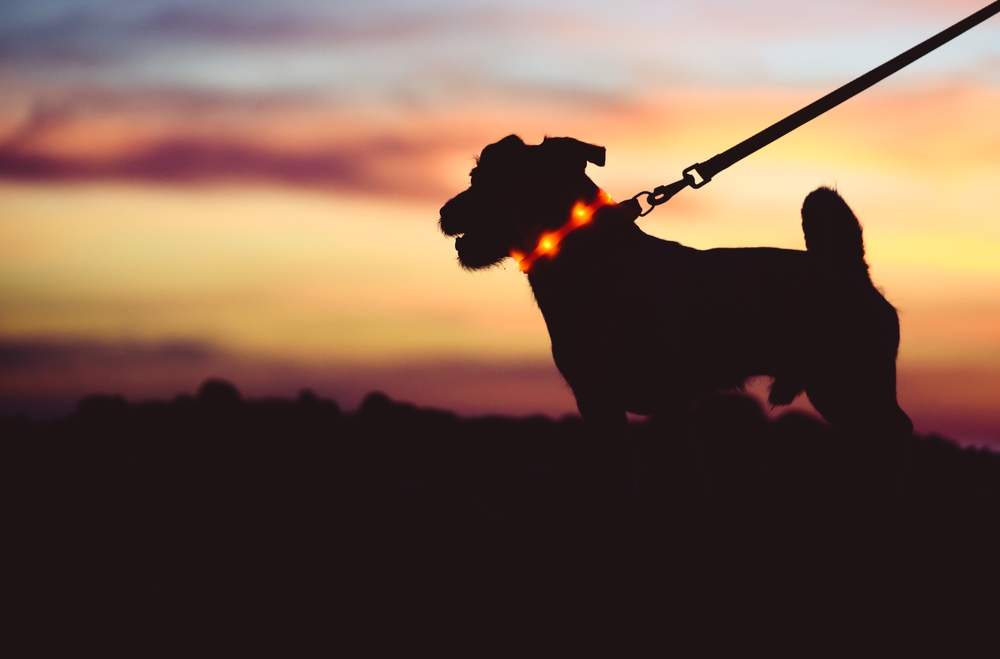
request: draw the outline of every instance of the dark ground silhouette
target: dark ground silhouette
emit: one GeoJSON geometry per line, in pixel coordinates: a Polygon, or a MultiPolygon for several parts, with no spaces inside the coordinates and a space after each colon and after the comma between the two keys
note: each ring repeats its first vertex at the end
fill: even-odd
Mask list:
{"type": "Polygon", "coordinates": [[[419,409],[372,393],[354,415],[308,393],[293,400],[243,400],[232,385],[210,380],[195,396],[132,405],[117,397],[90,396],[67,419],[37,423],[0,417],[7,595],[11,610],[30,623],[36,649],[52,642],[123,644],[141,653],[205,633],[216,651],[246,645],[285,657],[319,641],[331,649],[361,648],[375,654],[389,646],[422,653],[558,655],[576,646],[613,657],[623,654],[621,643],[655,644],[662,652],[776,650],[812,655],[840,648],[885,655],[949,629],[974,630],[993,617],[1000,556],[1000,455],[959,447],[941,437],[915,437],[909,445],[906,491],[901,501],[874,505],[855,487],[867,458],[866,447],[836,439],[822,422],[792,413],[770,422],[755,400],[735,394],[715,396],[698,407],[695,443],[669,437],[655,418],[629,426],[640,469],[641,496],[609,501],[601,485],[604,466],[577,418],[459,418],[447,412],[419,409]]]}

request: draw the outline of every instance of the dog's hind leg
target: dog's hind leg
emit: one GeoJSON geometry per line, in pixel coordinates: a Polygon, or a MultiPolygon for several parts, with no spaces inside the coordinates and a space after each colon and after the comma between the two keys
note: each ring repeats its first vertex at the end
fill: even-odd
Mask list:
{"type": "Polygon", "coordinates": [[[814,407],[857,452],[861,461],[856,466],[862,488],[879,497],[897,498],[902,493],[906,451],[911,439],[913,424],[898,404],[896,397],[895,360],[878,368],[838,369],[821,380],[807,385],[806,392],[814,407]]]}

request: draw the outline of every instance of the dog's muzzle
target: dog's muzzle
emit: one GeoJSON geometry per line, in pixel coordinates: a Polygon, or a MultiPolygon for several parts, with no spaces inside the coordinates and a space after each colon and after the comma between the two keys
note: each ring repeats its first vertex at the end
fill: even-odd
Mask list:
{"type": "Polygon", "coordinates": [[[439,227],[446,236],[454,236],[465,233],[468,229],[467,219],[472,215],[474,208],[474,201],[470,189],[460,193],[446,203],[439,211],[439,227]]]}

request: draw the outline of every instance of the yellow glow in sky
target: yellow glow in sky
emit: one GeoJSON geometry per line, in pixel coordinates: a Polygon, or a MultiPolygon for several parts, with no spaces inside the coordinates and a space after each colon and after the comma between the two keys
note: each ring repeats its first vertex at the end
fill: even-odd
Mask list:
{"type": "Polygon", "coordinates": [[[543,323],[532,307],[529,290],[512,263],[504,270],[472,276],[458,268],[452,243],[438,234],[436,206],[417,203],[391,203],[283,189],[176,189],[120,185],[6,186],[0,190],[3,242],[0,248],[0,332],[7,337],[49,336],[117,340],[154,340],[193,338],[237,350],[309,360],[376,363],[410,358],[542,356],[547,352],[543,323]]]}

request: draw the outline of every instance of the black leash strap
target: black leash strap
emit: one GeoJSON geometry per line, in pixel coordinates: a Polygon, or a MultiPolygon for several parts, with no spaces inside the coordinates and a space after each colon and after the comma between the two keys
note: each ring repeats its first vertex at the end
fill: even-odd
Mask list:
{"type": "Polygon", "coordinates": [[[710,182],[715,175],[749,155],[872,86],[987,19],[1000,12],[1000,0],[996,1],[943,31],[772,125],[724,152],[713,157],[703,163],[698,163],[683,170],[682,179],[671,184],[657,187],[652,192],[644,191],[634,195],[633,201],[645,194],[649,208],[639,215],[644,216],[686,187],[699,188],[710,182]],[[692,171],[697,173],[702,180],[696,181],[692,171]]]}

